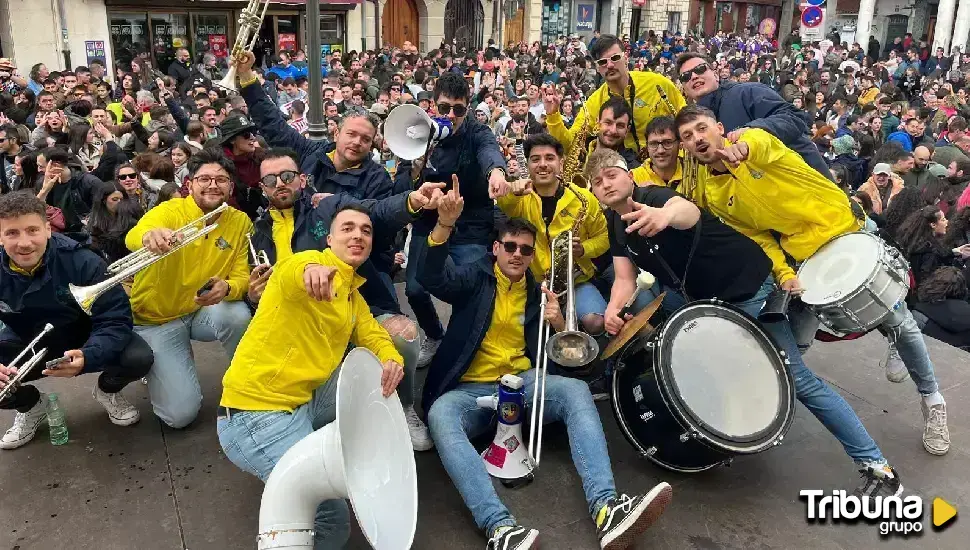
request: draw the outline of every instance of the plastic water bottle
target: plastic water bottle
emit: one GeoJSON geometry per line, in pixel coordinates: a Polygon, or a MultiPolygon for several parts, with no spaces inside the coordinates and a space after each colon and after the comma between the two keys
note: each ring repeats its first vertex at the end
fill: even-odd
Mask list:
{"type": "Polygon", "coordinates": [[[51,443],[56,446],[63,445],[69,442],[69,436],[65,414],[59,403],[58,397],[56,393],[51,393],[48,397],[47,418],[51,443]]]}

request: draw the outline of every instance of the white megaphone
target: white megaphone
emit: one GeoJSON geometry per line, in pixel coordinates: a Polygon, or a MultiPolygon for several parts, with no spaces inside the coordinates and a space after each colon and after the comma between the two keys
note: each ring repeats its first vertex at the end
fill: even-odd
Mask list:
{"type": "Polygon", "coordinates": [[[385,399],[381,392],[382,363],[371,351],[356,347],[345,358],[338,378],[336,400],[336,420],[305,437],[287,451],[270,474],[263,491],[259,517],[258,550],[307,549],[313,547],[314,518],[319,504],[327,499],[349,499],[363,533],[372,547],[378,550],[410,549],[415,535],[417,516],[417,489],[416,468],[408,428],[401,403],[396,393],[385,399]]]}
{"type": "Polygon", "coordinates": [[[425,154],[430,142],[440,141],[451,134],[452,126],[450,121],[446,118],[431,118],[424,110],[417,106],[409,104],[402,104],[391,110],[384,124],[384,138],[392,152],[399,157],[406,160],[413,160],[425,154]]]}
{"type": "Polygon", "coordinates": [[[482,454],[488,473],[496,478],[509,480],[524,478],[534,470],[534,464],[530,457],[522,437],[522,425],[524,414],[524,395],[522,378],[514,375],[504,375],[500,380],[498,395],[479,397],[476,401],[480,407],[492,408],[497,411],[498,424],[495,436],[491,444],[482,454]]]}

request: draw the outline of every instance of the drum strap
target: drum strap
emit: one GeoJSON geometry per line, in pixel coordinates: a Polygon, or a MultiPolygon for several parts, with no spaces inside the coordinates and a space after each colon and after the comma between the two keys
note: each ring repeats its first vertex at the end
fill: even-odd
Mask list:
{"type": "Polygon", "coordinates": [[[657,259],[672,280],[674,286],[677,287],[681,294],[688,303],[693,301],[687,292],[685,286],[686,278],[694,255],[699,244],[702,228],[702,218],[699,218],[694,228],[694,235],[692,244],[685,264],[684,273],[682,277],[678,277],[671,267],[664,259],[660,253],[655,248],[654,253],[657,259]]]}

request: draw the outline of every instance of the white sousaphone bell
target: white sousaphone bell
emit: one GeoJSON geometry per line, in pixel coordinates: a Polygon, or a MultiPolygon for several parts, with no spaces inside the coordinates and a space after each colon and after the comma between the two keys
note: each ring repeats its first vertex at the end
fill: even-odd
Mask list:
{"type": "Polygon", "coordinates": [[[356,347],[346,357],[341,367],[337,385],[335,421],[305,437],[287,451],[276,465],[266,482],[260,507],[258,550],[307,549],[313,547],[314,518],[318,504],[328,499],[349,499],[362,532],[372,547],[378,550],[409,549],[413,543],[417,519],[417,485],[415,461],[402,405],[396,393],[385,399],[381,392],[382,363],[371,351],[356,347]]]}
{"type": "Polygon", "coordinates": [[[384,138],[392,152],[399,157],[406,160],[413,160],[425,154],[428,148],[429,142],[437,142],[449,136],[452,130],[451,122],[446,118],[432,118],[424,110],[417,106],[409,104],[402,104],[391,110],[384,124],[384,138]]]}

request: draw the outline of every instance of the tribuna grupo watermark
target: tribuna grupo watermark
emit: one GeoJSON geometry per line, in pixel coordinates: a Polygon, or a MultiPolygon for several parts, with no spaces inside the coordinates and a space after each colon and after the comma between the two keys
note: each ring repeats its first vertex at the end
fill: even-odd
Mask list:
{"type": "Polygon", "coordinates": [[[850,522],[863,521],[870,524],[878,525],[879,533],[884,536],[898,535],[905,536],[922,533],[924,504],[921,497],[915,496],[898,497],[866,496],[860,497],[847,493],[843,490],[835,490],[828,494],[821,490],[801,490],[799,496],[807,501],[807,518],[809,522],[839,521],[850,522]]]}

